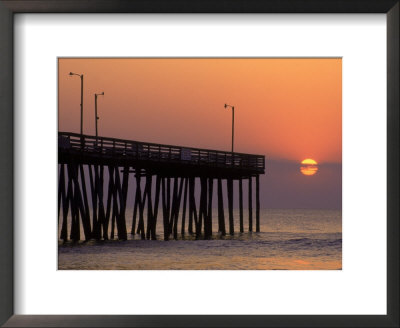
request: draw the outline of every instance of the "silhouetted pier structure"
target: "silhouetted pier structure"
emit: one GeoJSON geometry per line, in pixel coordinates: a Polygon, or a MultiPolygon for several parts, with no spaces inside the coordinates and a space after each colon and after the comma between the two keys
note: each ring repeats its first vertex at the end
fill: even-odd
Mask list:
{"type": "Polygon", "coordinates": [[[76,241],[80,240],[80,224],[83,224],[84,240],[117,238],[123,240],[127,240],[128,228],[126,224],[126,209],[129,201],[128,196],[129,179],[133,178],[137,184],[133,201],[133,215],[131,233],[139,233],[142,239],[156,239],[156,231],[159,213],[161,212],[164,230],[164,239],[178,238],[178,232],[193,234],[198,238],[210,238],[212,234],[212,215],[213,185],[215,180],[217,187],[218,211],[218,233],[234,235],[233,199],[234,195],[233,180],[239,180],[239,200],[240,232],[244,232],[243,193],[242,179],[248,179],[248,209],[249,231],[253,231],[252,184],[254,179],[256,186],[255,231],[260,232],[260,208],[259,175],[265,173],[265,156],[255,155],[141,142],[63,132],[59,132],[58,137],[59,186],[58,195],[58,217],[62,216],[62,222],[60,239],[66,241],[70,239],[76,241]],[[226,230],[222,183],[226,180],[228,197],[228,231],[226,230]],[[200,181],[200,201],[196,201],[195,188],[196,181],[200,181]],[[105,182],[105,171],[108,171],[108,186],[105,182]],[[145,188],[140,187],[142,178],[145,182],[145,188]],[[147,219],[143,214],[147,208],[147,219]],[[179,221],[181,206],[182,213],[179,221]]]}

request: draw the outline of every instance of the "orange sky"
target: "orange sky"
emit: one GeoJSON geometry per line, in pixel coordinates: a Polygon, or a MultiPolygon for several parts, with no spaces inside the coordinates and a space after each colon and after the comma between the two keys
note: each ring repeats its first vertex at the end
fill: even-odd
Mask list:
{"type": "Polygon", "coordinates": [[[143,141],[225,150],[231,150],[231,110],[224,109],[224,102],[235,106],[235,151],[249,153],[265,154],[267,158],[285,159],[299,162],[305,158],[311,158],[320,163],[341,163],[342,141],[342,59],[59,59],[59,131],[79,132],[80,122],[80,82],[78,76],[68,76],[69,71],[84,74],[84,134],[94,134],[94,93],[104,91],[106,96],[98,98],[99,124],[99,135],[143,141]]]}

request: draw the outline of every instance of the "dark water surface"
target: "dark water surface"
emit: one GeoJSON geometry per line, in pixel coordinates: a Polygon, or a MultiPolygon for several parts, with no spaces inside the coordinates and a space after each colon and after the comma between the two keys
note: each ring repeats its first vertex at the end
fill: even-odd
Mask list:
{"type": "MultiPolygon", "coordinates": [[[[86,270],[153,270],[176,269],[190,270],[209,269],[215,270],[282,269],[299,269],[303,270],[314,269],[341,269],[342,255],[342,226],[341,211],[333,210],[286,210],[268,209],[261,210],[260,233],[236,232],[234,236],[221,237],[215,232],[212,240],[195,240],[187,234],[186,239],[163,241],[162,221],[159,225],[160,229],[157,233],[159,240],[140,240],[138,235],[129,235],[129,241],[112,240],[108,241],[95,241],[75,243],[69,242],[65,244],[59,241],[58,256],[59,269],[86,270]]],[[[214,226],[212,231],[217,231],[217,223],[216,210],[214,210],[213,220],[214,226]]],[[[239,229],[238,211],[235,211],[235,230],[239,229]]],[[[245,230],[248,230],[247,219],[245,215],[245,230]]],[[[127,226],[130,232],[131,221],[127,220],[127,226]]]]}

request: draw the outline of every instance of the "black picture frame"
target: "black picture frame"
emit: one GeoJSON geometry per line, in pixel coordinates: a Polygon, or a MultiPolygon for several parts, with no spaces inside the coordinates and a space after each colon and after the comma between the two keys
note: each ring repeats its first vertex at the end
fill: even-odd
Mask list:
{"type": "Polygon", "coordinates": [[[224,326],[239,327],[392,327],[399,327],[399,162],[399,7],[399,0],[90,0],[86,1],[62,0],[40,0],[36,1],[0,0],[0,192],[0,323],[6,327],[159,327],[164,326],[187,327],[220,327],[224,326]],[[13,164],[13,155],[14,151],[13,136],[13,18],[15,13],[385,13],[387,17],[387,315],[294,315],[290,316],[274,315],[239,316],[177,315],[144,316],[138,315],[99,316],[77,315],[14,315],[13,280],[13,164]]]}

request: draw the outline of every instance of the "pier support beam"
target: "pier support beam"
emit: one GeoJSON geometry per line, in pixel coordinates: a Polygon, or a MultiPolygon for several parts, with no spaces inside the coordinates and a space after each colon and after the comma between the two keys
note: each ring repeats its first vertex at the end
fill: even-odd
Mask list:
{"type": "Polygon", "coordinates": [[[178,192],[179,194],[178,187],[178,177],[175,177],[174,179],[172,197],[172,202],[170,212],[169,224],[168,225],[169,231],[169,235],[171,235],[173,231],[173,228],[175,216],[178,204],[178,192]]]}
{"type": "MultiPolygon", "coordinates": [[[[168,179],[169,181],[169,178],[162,177],[162,183],[161,181],[162,189],[162,198],[163,216],[164,240],[169,240],[169,207],[166,202],[169,202],[168,196],[169,192],[167,192],[166,187],[166,181],[164,180],[168,179]]],[[[167,188],[169,189],[169,184],[167,184],[167,188]]]]}
{"type": "Polygon", "coordinates": [[[103,229],[103,238],[104,240],[108,240],[108,220],[106,220],[106,216],[104,204],[104,166],[102,165],[101,164],[100,169],[99,186],[98,190],[99,204],[99,217],[100,223],[103,229]]]}
{"type": "Polygon", "coordinates": [[[259,179],[259,175],[257,175],[256,178],[256,232],[260,232],[260,195],[259,188],[260,190],[259,179]]]}
{"type": "Polygon", "coordinates": [[[138,199],[139,217],[138,228],[137,233],[140,233],[141,239],[144,240],[146,236],[145,237],[144,217],[144,213],[145,197],[146,193],[144,192],[142,196],[141,185],[141,177],[140,173],[136,175],[137,195],[138,199]]]}
{"type": "Polygon", "coordinates": [[[212,237],[212,208],[213,188],[213,178],[209,178],[208,181],[208,207],[205,224],[205,229],[204,234],[205,232],[205,238],[208,239],[212,237]]]}
{"type": "Polygon", "coordinates": [[[197,233],[196,231],[196,237],[199,238],[201,234],[203,222],[204,219],[204,232],[205,230],[206,219],[207,213],[207,179],[201,176],[200,181],[201,192],[200,196],[199,217],[198,227],[199,226],[197,233]]]}
{"type": "Polygon", "coordinates": [[[180,180],[179,185],[179,189],[177,197],[177,202],[175,210],[174,219],[174,225],[173,229],[174,239],[177,239],[178,237],[178,222],[180,209],[184,182],[184,178],[181,177],[180,180]]]}
{"type": "MultiPolygon", "coordinates": [[[[112,200],[112,187],[111,183],[110,174],[109,175],[109,181],[108,186],[107,199],[105,207],[105,230],[102,234],[107,236],[106,238],[108,239],[108,230],[111,212],[112,200]]],[[[108,167],[108,168],[110,172],[110,167],[108,167]]]]}
{"type": "MultiPolygon", "coordinates": [[[[120,240],[127,240],[126,218],[125,216],[126,212],[127,194],[128,190],[129,176],[129,166],[124,166],[123,169],[121,194],[120,213],[120,222],[121,230],[118,235],[120,240]]],[[[119,170],[118,172],[118,179],[119,177],[119,170]]]]}
{"type": "Polygon", "coordinates": [[[93,173],[93,169],[95,172],[97,169],[97,164],[96,166],[88,165],[89,177],[91,194],[92,202],[92,234],[93,238],[97,239],[101,239],[98,233],[98,225],[97,220],[98,222],[97,213],[97,199],[96,188],[97,182],[95,179],[96,174],[95,176],[93,173]]]}
{"type": "Polygon", "coordinates": [[[193,224],[194,224],[196,231],[196,236],[198,233],[198,228],[199,230],[198,223],[197,214],[195,196],[194,192],[195,190],[195,178],[190,176],[189,181],[189,233],[193,235],[193,224]]]}
{"type": "Polygon", "coordinates": [[[252,208],[252,177],[249,177],[248,182],[248,201],[249,219],[249,231],[252,232],[253,230],[253,225],[252,208]]]}
{"type": "Polygon", "coordinates": [[[83,202],[85,214],[85,218],[84,218],[87,231],[88,231],[88,239],[92,238],[91,237],[90,215],[86,186],[83,164],[79,164],[81,165],[78,165],[80,174],[82,189],[83,198],[83,202]]]}
{"type": "Polygon", "coordinates": [[[232,178],[228,178],[227,180],[228,198],[229,216],[229,231],[230,235],[234,235],[234,226],[233,207],[233,180],[232,178]]]}
{"type": "Polygon", "coordinates": [[[71,163],[67,165],[68,175],[68,179],[71,184],[71,195],[70,199],[71,211],[71,222],[70,239],[74,241],[79,241],[80,235],[79,223],[78,202],[76,195],[76,186],[74,182],[73,171],[73,164],[71,163]]]}
{"type": "Polygon", "coordinates": [[[121,181],[119,169],[117,165],[115,168],[115,179],[116,193],[118,196],[119,206],[119,210],[117,213],[117,223],[118,235],[118,239],[122,240],[126,240],[127,238],[125,215],[126,192],[129,174],[128,173],[128,169],[124,168],[123,172],[122,187],[121,185],[121,181]]]}
{"type": "Polygon", "coordinates": [[[73,164],[71,169],[72,173],[72,177],[74,184],[74,191],[76,210],[76,229],[77,237],[76,241],[80,239],[80,225],[79,218],[81,218],[85,237],[86,241],[90,240],[92,234],[90,224],[90,215],[86,211],[84,205],[83,198],[79,181],[79,164],[73,164]]]}
{"type": "Polygon", "coordinates": [[[152,240],[156,240],[156,229],[158,212],[159,204],[160,193],[161,177],[158,175],[157,174],[156,181],[156,192],[154,205],[153,214],[152,227],[151,234],[151,238],[152,240]]]}
{"type": "Polygon", "coordinates": [[[140,185],[140,176],[141,172],[140,169],[135,169],[136,190],[135,193],[134,202],[134,206],[132,220],[131,234],[134,235],[136,232],[136,227],[137,217],[140,199],[141,199],[140,188],[138,190],[138,185],[140,185]],[[138,178],[139,176],[139,180],[138,178]]]}
{"type": "Polygon", "coordinates": [[[224,237],[226,234],[225,223],[224,208],[223,199],[222,182],[221,178],[218,178],[218,192],[217,190],[218,198],[218,223],[219,231],[224,237]]]}
{"type": "Polygon", "coordinates": [[[243,221],[243,191],[242,178],[239,178],[239,207],[240,225],[240,232],[242,233],[244,232],[243,221]]]}
{"type": "Polygon", "coordinates": [[[65,191],[65,165],[61,163],[60,178],[60,184],[62,184],[61,190],[61,197],[63,213],[63,217],[61,230],[60,239],[62,239],[65,243],[68,239],[68,220],[67,222],[68,216],[69,206],[71,191],[71,183],[72,182],[68,181],[67,191],[65,191]]]}
{"type": "Polygon", "coordinates": [[[107,205],[106,213],[106,217],[107,225],[109,224],[110,218],[111,220],[111,227],[110,238],[113,239],[114,235],[114,223],[115,217],[114,219],[115,211],[115,206],[113,196],[114,189],[113,168],[112,166],[108,166],[109,178],[109,184],[108,189],[107,202],[106,207],[107,205]]]}
{"type": "Polygon", "coordinates": [[[185,227],[186,209],[187,200],[188,190],[188,178],[185,178],[184,194],[183,207],[182,215],[181,228],[181,234],[184,235],[185,233],[185,227]]]}
{"type": "Polygon", "coordinates": [[[58,188],[58,223],[60,219],[60,214],[62,198],[62,192],[66,193],[65,192],[65,180],[64,169],[64,165],[63,164],[59,165],[59,169],[58,188]]]}
{"type": "Polygon", "coordinates": [[[167,185],[166,196],[167,214],[167,225],[168,237],[171,233],[170,225],[171,207],[171,178],[169,177],[167,177],[167,185]]]}
{"type": "Polygon", "coordinates": [[[152,176],[150,173],[146,173],[146,186],[145,190],[147,197],[147,221],[146,238],[149,239],[151,238],[151,234],[153,227],[153,218],[152,197],[152,176]]]}

